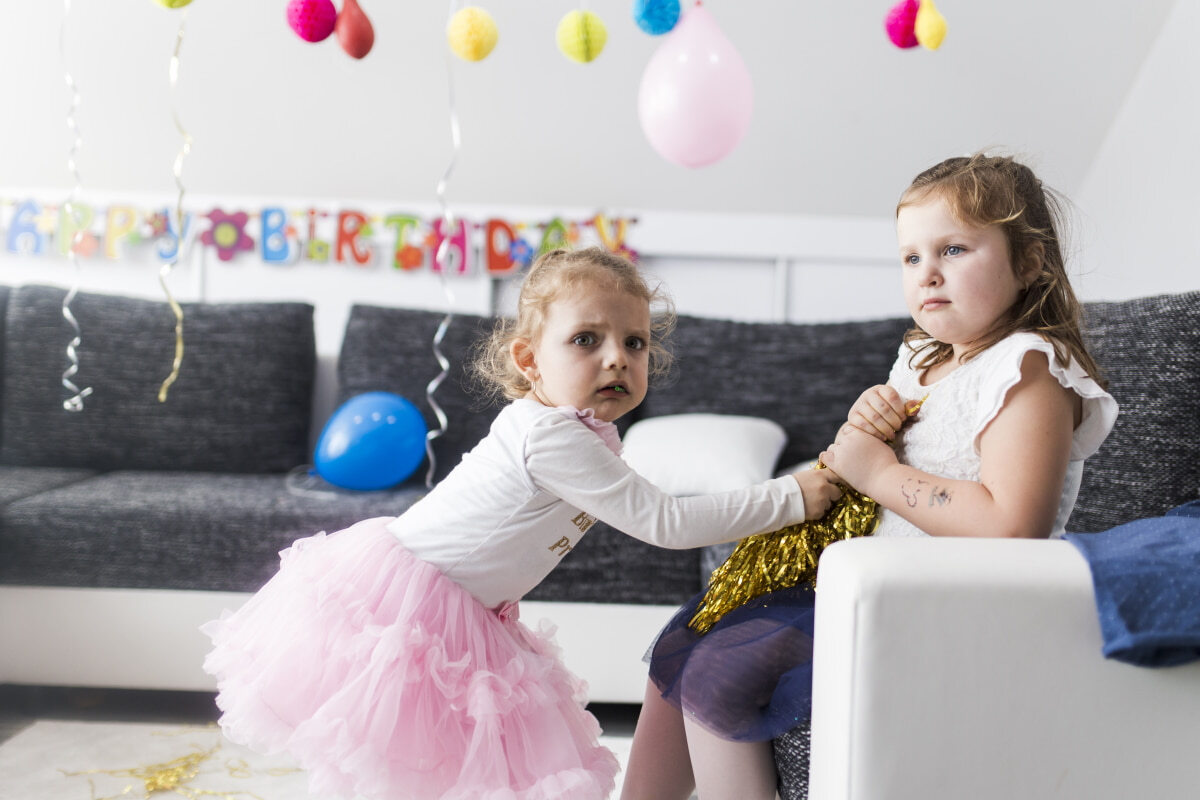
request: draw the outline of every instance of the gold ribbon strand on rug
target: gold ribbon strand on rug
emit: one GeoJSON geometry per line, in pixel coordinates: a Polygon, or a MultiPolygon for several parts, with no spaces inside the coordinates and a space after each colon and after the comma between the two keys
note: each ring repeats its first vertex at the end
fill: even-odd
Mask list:
{"type": "MultiPolygon", "coordinates": [[[[820,519],[806,521],[771,532],[759,534],[742,539],[724,563],[714,570],[705,593],[688,625],[701,634],[707,633],[724,615],[760,595],[806,583],[815,586],[818,560],[825,547],[836,541],[873,534],[879,522],[878,503],[849,486],[843,486],[843,494],[820,519]]],[[[905,408],[909,417],[916,414],[927,396],[905,408]]],[[[818,462],[814,469],[825,469],[825,465],[818,462]]]]}
{"type": "MultiPolygon", "coordinates": [[[[139,788],[132,782],[117,794],[97,798],[95,783],[90,776],[97,775],[132,778],[141,781],[142,799],[146,800],[159,793],[171,793],[193,800],[197,798],[218,798],[222,800],[264,800],[252,792],[239,790],[227,791],[203,789],[187,785],[197,778],[203,763],[214,756],[221,746],[220,741],[208,750],[201,750],[198,745],[195,751],[168,761],[136,767],[105,769],[101,768],[79,771],[59,770],[66,776],[87,776],[91,792],[91,800],[117,800],[130,795],[139,788]]],[[[243,759],[230,759],[225,764],[230,777],[239,778],[252,777],[252,771],[243,759]]],[[[267,770],[268,774],[278,775],[298,771],[293,768],[267,770]]]]}

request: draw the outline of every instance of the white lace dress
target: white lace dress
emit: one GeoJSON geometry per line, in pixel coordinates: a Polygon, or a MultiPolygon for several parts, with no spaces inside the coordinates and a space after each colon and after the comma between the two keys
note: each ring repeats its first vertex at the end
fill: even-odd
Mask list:
{"type": "MultiPolygon", "coordinates": [[[[1081,480],[1084,460],[1095,452],[1107,436],[1117,416],[1117,404],[1074,360],[1066,369],[1056,362],[1052,345],[1034,333],[1020,332],[1000,341],[938,381],[922,386],[919,373],[908,365],[910,350],[902,344],[888,381],[906,401],[927,398],[917,416],[901,431],[896,451],[900,461],[929,473],[954,479],[979,481],[980,475],[979,435],[1003,406],[1008,391],[1019,381],[1022,358],[1033,349],[1046,353],[1052,373],[1064,387],[1074,390],[1083,400],[1082,418],[1073,435],[1071,453],[1051,537],[1061,537],[1074,505],[1081,480]]],[[[876,536],[924,536],[928,535],[897,514],[884,509],[876,536]]]]}

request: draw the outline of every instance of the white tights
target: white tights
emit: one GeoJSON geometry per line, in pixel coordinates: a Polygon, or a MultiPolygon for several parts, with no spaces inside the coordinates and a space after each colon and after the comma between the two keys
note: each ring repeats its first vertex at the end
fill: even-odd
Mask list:
{"type": "Polygon", "coordinates": [[[701,800],[775,800],[777,779],[771,742],[736,742],[723,739],[682,715],[680,711],[664,700],[652,682],[648,682],[642,707],[634,734],[631,753],[625,773],[621,796],[621,800],[687,800],[695,788],[701,800]]]}

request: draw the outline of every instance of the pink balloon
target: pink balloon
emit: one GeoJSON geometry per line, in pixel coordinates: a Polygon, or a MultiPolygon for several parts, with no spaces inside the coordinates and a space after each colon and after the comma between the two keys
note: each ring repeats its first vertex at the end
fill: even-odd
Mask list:
{"type": "Polygon", "coordinates": [[[665,38],[646,66],[639,91],[639,117],[643,131],[653,148],[668,161],[690,168],[705,166],[724,158],[738,145],[749,127],[753,104],[753,87],[751,77],[740,55],[704,8],[698,3],[683,12],[677,25],[665,38]]]}

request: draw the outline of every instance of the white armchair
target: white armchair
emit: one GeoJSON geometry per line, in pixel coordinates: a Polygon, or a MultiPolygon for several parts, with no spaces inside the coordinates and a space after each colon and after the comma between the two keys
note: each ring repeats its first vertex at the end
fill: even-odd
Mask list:
{"type": "Polygon", "coordinates": [[[1089,566],[1074,546],[1064,541],[933,539],[864,539],[838,543],[822,554],[818,582],[809,798],[816,800],[1062,800],[1200,798],[1200,662],[1163,669],[1137,667],[1104,659],[1089,566]]]}

